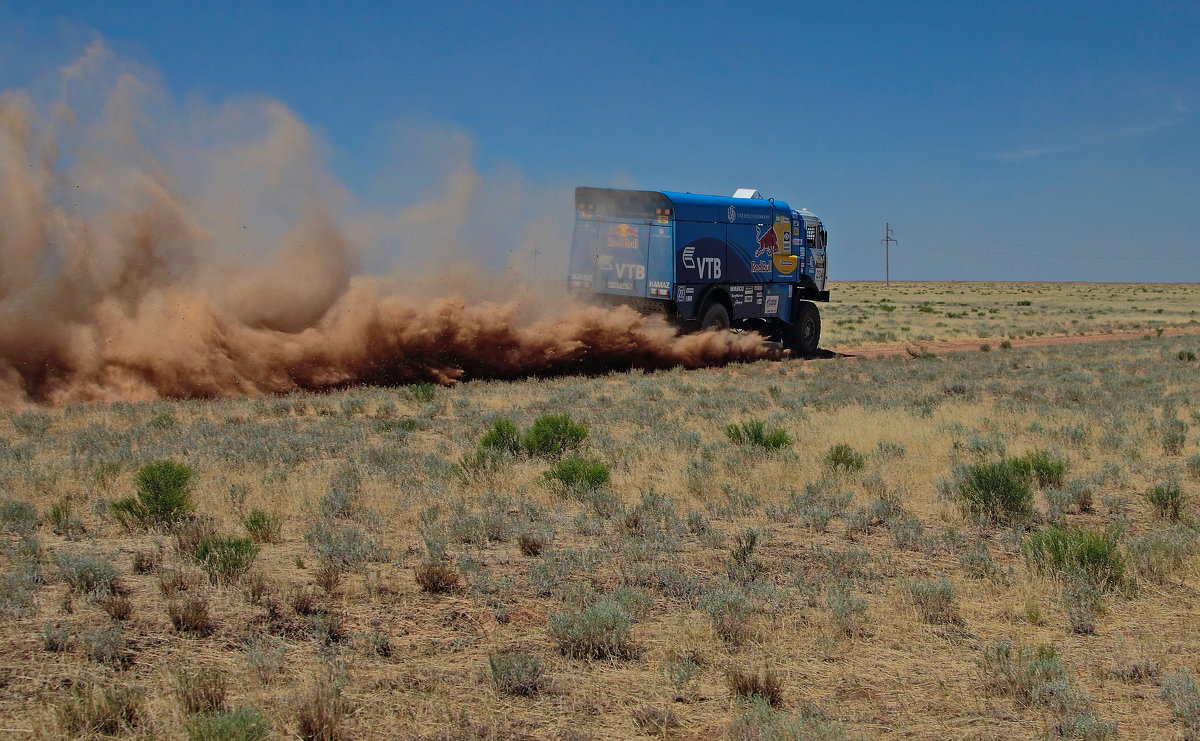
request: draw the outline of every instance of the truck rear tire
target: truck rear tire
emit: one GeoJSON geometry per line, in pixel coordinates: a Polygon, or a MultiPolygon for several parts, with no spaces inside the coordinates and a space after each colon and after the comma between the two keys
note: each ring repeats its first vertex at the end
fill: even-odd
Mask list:
{"type": "Polygon", "coordinates": [[[799,302],[796,307],[796,319],[787,330],[785,346],[793,352],[801,356],[810,357],[816,354],[819,346],[821,327],[821,320],[818,307],[810,302],[799,302]]]}
{"type": "Polygon", "coordinates": [[[713,302],[706,307],[701,318],[698,330],[703,331],[708,329],[725,330],[729,329],[731,325],[729,313],[723,304],[717,302],[713,302]]]}

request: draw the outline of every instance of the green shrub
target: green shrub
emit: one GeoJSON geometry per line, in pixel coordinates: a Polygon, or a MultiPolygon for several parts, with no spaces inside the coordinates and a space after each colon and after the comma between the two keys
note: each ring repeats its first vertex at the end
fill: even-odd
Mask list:
{"type": "Polygon", "coordinates": [[[74,592],[102,596],[113,594],[116,590],[116,571],[114,566],[103,558],[71,553],[60,553],[55,558],[62,578],[74,592]]]}
{"type": "Polygon", "coordinates": [[[559,461],[543,474],[546,480],[560,484],[569,492],[583,494],[591,492],[606,486],[610,483],[611,475],[609,467],[602,462],[596,460],[586,459],[576,456],[572,456],[559,461]]]}
{"type": "MultiPolygon", "coordinates": [[[[753,635],[753,627],[750,621],[753,611],[753,603],[741,588],[716,588],[705,594],[701,602],[701,607],[710,616],[715,634],[731,646],[739,646],[745,644],[753,635]]],[[[700,586],[683,584],[699,591],[700,586]]],[[[660,572],[660,578],[670,575],[660,572]]]]}
{"type": "Polygon", "coordinates": [[[1171,522],[1178,522],[1187,498],[1180,485],[1174,482],[1156,485],[1146,493],[1146,498],[1153,506],[1159,516],[1171,522]]]}
{"type": "Polygon", "coordinates": [[[551,616],[548,625],[549,634],[562,654],[572,658],[593,659],[616,658],[632,658],[636,652],[631,639],[632,618],[626,610],[611,602],[601,601],[581,611],[569,609],[551,616]]]}
{"type": "Polygon", "coordinates": [[[1197,356],[1195,352],[1188,350],[1180,350],[1177,355],[1178,360],[1186,362],[1196,362],[1197,356]]]}
{"type": "Polygon", "coordinates": [[[1016,460],[1028,468],[1035,483],[1041,488],[1051,487],[1058,488],[1064,487],[1065,477],[1069,467],[1069,463],[1051,451],[1038,449],[1027,453],[1016,460]]]}
{"type": "Polygon", "coordinates": [[[187,718],[185,726],[189,741],[260,741],[269,737],[272,728],[260,711],[252,707],[237,707],[232,709],[200,713],[187,718]]]}
{"type": "Polygon", "coordinates": [[[918,580],[910,582],[907,586],[908,595],[917,611],[926,622],[934,624],[958,624],[962,622],[959,612],[957,592],[945,576],[940,579],[926,581],[918,580]]]}
{"type": "Polygon", "coordinates": [[[840,443],[833,446],[828,450],[823,459],[825,464],[834,471],[850,472],[862,470],[866,464],[866,456],[847,444],[840,443]]]}
{"type": "Polygon", "coordinates": [[[958,501],[965,513],[983,522],[994,524],[1008,524],[1028,521],[1033,513],[1033,501],[1032,474],[1030,468],[1020,461],[1011,459],[1002,459],[998,461],[961,465],[955,468],[955,479],[949,487],[950,496],[958,501]]]}
{"type": "Polygon", "coordinates": [[[545,685],[546,679],[544,669],[538,657],[528,653],[507,651],[488,655],[488,661],[492,679],[498,689],[507,695],[532,696],[538,693],[545,685]]]}
{"type": "Polygon", "coordinates": [[[250,568],[258,554],[259,548],[251,539],[225,536],[214,536],[202,540],[197,547],[193,557],[208,574],[211,582],[215,584],[230,583],[238,580],[250,568]]]}
{"type": "Polygon", "coordinates": [[[1030,534],[1021,545],[1021,551],[1031,569],[1038,573],[1087,583],[1101,589],[1109,589],[1118,587],[1124,582],[1125,558],[1118,549],[1118,538],[1114,531],[1095,531],[1072,527],[1051,525],[1030,534]]]}
{"type": "Polygon", "coordinates": [[[785,430],[778,428],[767,429],[765,420],[750,420],[739,424],[729,424],[726,428],[726,435],[733,444],[757,447],[766,450],[776,450],[788,447],[792,444],[792,439],[785,430]]]}
{"type": "Polygon", "coordinates": [[[257,508],[252,510],[242,518],[242,525],[255,543],[275,543],[279,542],[282,526],[282,518],[276,513],[257,508]]]}
{"type": "Polygon", "coordinates": [[[193,509],[190,494],[190,487],[194,472],[190,467],[167,460],[160,460],[144,465],[135,476],[135,495],[117,500],[110,505],[111,512],[122,525],[128,529],[155,527],[168,528],[177,523],[193,509]]]}
{"type": "Polygon", "coordinates": [[[491,427],[482,437],[479,444],[480,448],[514,456],[519,455],[522,449],[520,431],[514,423],[504,417],[494,421],[491,427]]]}
{"type": "Polygon", "coordinates": [[[405,389],[404,394],[410,400],[427,403],[434,401],[438,388],[437,384],[425,382],[410,385],[405,389]]]}
{"type": "Polygon", "coordinates": [[[84,534],[85,530],[81,521],[74,514],[73,508],[69,499],[64,498],[51,505],[46,518],[50,525],[53,532],[70,540],[77,540],[84,534]]]}
{"type": "Polygon", "coordinates": [[[358,527],[351,525],[337,525],[325,523],[319,523],[305,534],[303,539],[314,550],[321,561],[332,565],[344,571],[351,571],[374,558],[377,549],[374,541],[358,527]]]}
{"type": "Polygon", "coordinates": [[[1200,739],[1200,690],[1188,669],[1181,669],[1164,677],[1159,695],[1167,702],[1173,716],[1183,724],[1185,729],[1185,739],[1200,739]]]}
{"type": "Polygon", "coordinates": [[[568,453],[579,449],[588,433],[587,427],[573,422],[568,414],[559,415],[542,415],[522,434],[521,445],[525,453],[533,457],[558,458],[568,453]]]}

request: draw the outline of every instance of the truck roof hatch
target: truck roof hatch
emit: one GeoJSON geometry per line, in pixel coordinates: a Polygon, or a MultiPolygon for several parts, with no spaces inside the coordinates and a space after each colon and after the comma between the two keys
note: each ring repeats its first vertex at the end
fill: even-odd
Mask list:
{"type": "Polygon", "coordinates": [[[734,193],[732,198],[755,199],[764,200],[758,190],[749,188],[739,188],[734,193]]]}

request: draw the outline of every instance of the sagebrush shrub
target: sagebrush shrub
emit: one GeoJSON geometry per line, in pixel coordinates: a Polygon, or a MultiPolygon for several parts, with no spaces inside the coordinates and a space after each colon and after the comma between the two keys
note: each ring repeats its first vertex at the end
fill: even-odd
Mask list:
{"type": "Polygon", "coordinates": [[[1200,739],[1200,690],[1188,669],[1181,669],[1164,677],[1160,691],[1160,695],[1166,702],[1174,717],[1184,725],[1186,739],[1200,739]]]}
{"type": "Polygon", "coordinates": [[[117,576],[115,567],[105,559],[81,554],[61,553],[55,557],[61,576],[74,592],[101,596],[113,594],[116,590],[116,580],[117,576]]]}
{"type": "Polygon", "coordinates": [[[1123,584],[1126,564],[1124,555],[1118,549],[1118,535],[1113,531],[1096,531],[1066,526],[1051,525],[1029,534],[1021,545],[1021,551],[1031,569],[1038,573],[1072,581],[1081,581],[1102,589],[1116,588],[1123,584]]]}
{"type": "Polygon", "coordinates": [[[304,535],[304,540],[315,552],[322,562],[331,564],[345,571],[353,571],[376,556],[377,548],[375,541],[356,526],[319,523],[304,535]]]}
{"type": "Polygon", "coordinates": [[[866,465],[866,456],[845,443],[840,443],[831,447],[826,453],[823,459],[826,465],[834,471],[849,472],[862,470],[866,465]]]}
{"type": "Polygon", "coordinates": [[[631,637],[632,618],[627,611],[612,602],[601,601],[581,611],[569,609],[549,617],[548,629],[560,652],[569,657],[587,659],[620,658],[632,658],[636,652],[631,637]]]}
{"type": "Polygon", "coordinates": [[[937,580],[914,580],[907,585],[908,595],[917,611],[926,622],[936,624],[958,624],[962,622],[959,611],[957,591],[945,576],[937,580]]]}
{"type": "Polygon", "coordinates": [[[568,414],[550,415],[540,416],[524,433],[521,438],[521,446],[524,452],[533,457],[558,458],[568,453],[579,449],[589,433],[586,426],[573,422],[568,414]]]}
{"type": "Polygon", "coordinates": [[[127,529],[154,527],[169,528],[182,519],[194,508],[189,492],[194,472],[190,467],[168,460],[158,460],[145,465],[135,474],[135,495],[112,502],[110,508],[113,515],[127,529]]]}
{"type": "Polygon", "coordinates": [[[753,419],[739,424],[729,424],[726,428],[726,435],[733,444],[757,447],[766,450],[776,450],[788,447],[792,444],[792,439],[786,431],[780,428],[774,428],[768,429],[764,420],[753,419]]]}
{"type": "Polygon", "coordinates": [[[498,689],[505,694],[525,696],[534,696],[544,687],[546,679],[543,665],[538,657],[530,653],[505,651],[488,655],[488,662],[492,679],[498,689]]]}
{"type": "Polygon", "coordinates": [[[208,573],[210,581],[215,584],[231,583],[240,579],[251,566],[258,554],[259,548],[251,539],[225,536],[214,536],[200,541],[193,556],[200,566],[208,573]]]}
{"type": "Polygon", "coordinates": [[[1035,648],[1014,644],[1007,640],[1002,640],[985,649],[980,665],[986,684],[990,689],[1012,697],[1022,704],[1030,705],[1042,694],[1044,686],[1066,678],[1066,670],[1059,657],[1056,648],[1052,644],[1042,645],[1035,648]]]}
{"type": "Polygon", "coordinates": [[[271,726],[259,709],[247,706],[240,706],[233,709],[199,713],[188,718],[185,724],[185,728],[189,741],[262,741],[270,736],[271,726]]]}
{"type": "Polygon", "coordinates": [[[609,467],[600,461],[571,456],[556,463],[547,471],[543,475],[546,480],[558,483],[569,492],[583,494],[591,492],[606,486],[610,483],[611,475],[609,467]]]}
{"type": "Polygon", "coordinates": [[[1172,456],[1181,454],[1186,443],[1188,426],[1184,421],[1177,419],[1168,419],[1163,421],[1161,429],[1161,436],[1164,453],[1172,456]]]}
{"type": "Polygon", "coordinates": [[[1008,524],[1028,521],[1033,513],[1033,501],[1032,474],[1029,468],[1020,461],[1011,459],[1003,459],[996,461],[975,463],[956,467],[954,480],[948,487],[950,496],[958,501],[965,513],[981,521],[992,524],[1008,524]]]}

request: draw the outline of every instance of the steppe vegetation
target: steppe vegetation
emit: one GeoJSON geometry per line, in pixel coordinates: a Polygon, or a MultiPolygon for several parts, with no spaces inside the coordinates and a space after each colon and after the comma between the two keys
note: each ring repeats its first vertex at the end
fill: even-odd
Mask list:
{"type": "Polygon", "coordinates": [[[1165,336],[1094,345],[1002,349],[933,356],[766,362],[705,370],[343,391],[250,399],[98,405],[12,411],[0,419],[0,714],[4,734],[212,739],[406,737],[436,739],[649,737],[755,739],[928,738],[1199,738],[1200,418],[1199,336],[1165,336]]]}
{"type": "Polygon", "coordinates": [[[1107,333],[1177,327],[1200,327],[1200,284],[1024,283],[953,282],[894,282],[888,288],[877,282],[838,282],[830,284],[834,302],[822,308],[824,345],[838,347],[909,341],[915,343],[939,340],[977,340],[996,346],[1005,339],[1107,333]]]}

